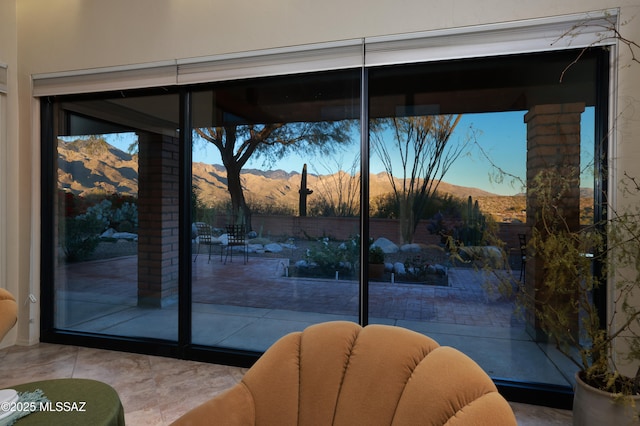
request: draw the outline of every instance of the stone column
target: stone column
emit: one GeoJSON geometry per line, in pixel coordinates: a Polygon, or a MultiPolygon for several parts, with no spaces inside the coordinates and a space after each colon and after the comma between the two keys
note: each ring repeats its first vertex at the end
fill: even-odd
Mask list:
{"type": "Polygon", "coordinates": [[[179,164],[178,151],[179,143],[177,138],[160,134],[138,133],[139,149],[138,240],[138,306],[162,307],[176,302],[178,293],[179,229],[179,164]]]}
{"type": "MultiPolygon", "coordinates": [[[[558,206],[563,213],[570,230],[577,230],[580,225],[580,144],[581,114],[585,108],[584,103],[571,103],[569,104],[559,104],[537,105],[532,107],[525,116],[524,120],[527,125],[527,186],[531,187],[534,179],[542,170],[549,169],[557,170],[559,174],[568,179],[570,183],[568,191],[562,195],[560,202],[558,206]]],[[[525,283],[527,292],[532,295],[544,292],[543,280],[544,266],[543,259],[536,259],[528,258],[526,265],[525,283]]],[[[535,226],[537,209],[535,200],[528,191],[527,196],[527,227],[535,226]]],[[[534,315],[531,311],[527,315],[527,329],[538,340],[546,340],[546,336],[541,333],[534,315]]],[[[578,318],[575,318],[575,329],[578,330],[578,318]]]]}

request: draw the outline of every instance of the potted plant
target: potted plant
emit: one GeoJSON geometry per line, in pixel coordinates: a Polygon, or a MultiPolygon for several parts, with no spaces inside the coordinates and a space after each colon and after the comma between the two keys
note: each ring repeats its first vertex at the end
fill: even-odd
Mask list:
{"type": "MultiPolygon", "coordinates": [[[[562,207],[562,201],[566,196],[571,178],[553,170],[546,170],[539,174],[528,189],[534,200],[537,214],[527,244],[528,266],[531,262],[537,276],[533,284],[528,276],[526,282],[503,281],[502,293],[512,293],[514,289],[517,304],[538,330],[578,367],[573,415],[575,425],[628,424],[630,420],[638,421],[640,374],[629,375],[629,371],[635,371],[640,363],[640,306],[634,298],[640,295],[640,206],[621,212],[608,205],[608,219],[593,225],[571,226],[562,207]],[[604,322],[593,298],[594,290],[608,284],[616,290],[611,304],[614,308],[604,322]],[[625,351],[616,351],[616,347],[623,344],[625,351]],[[598,399],[603,399],[602,405],[597,405],[598,399]]],[[[631,177],[625,175],[626,195],[640,197],[640,185],[631,177]]]]}
{"type": "MultiPolygon", "coordinates": [[[[640,182],[625,172],[617,190],[627,208],[617,209],[615,205],[602,205],[608,218],[589,226],[575,226],[566,220],[561,200],[568,195],[568,181],[580,182],[577,171],[562,174],[557,168],[540,173],[527,188],[536,204],[537,217],[532,225],[526,246],[526,259],[527,271],[534,265],[536,274],[542,278],[532,285],[529,277],[515,283],[508,277],[501,282],[501,293],[508,295],[516,294],[517,305],[526,316],[557,348],[578,367],[573,409],[574,425],[613,425],[640,424],[640,182]],[[607,293],[607,306],[600,305],[592,298],[599,288],[607,293]]],[[[614,17],[609,23],[601,28],[602,41],[614,39],[630,52],[630,64],[640,63],[639,43],[621,36],[614,17]]],[[[579,34],[588,23],[579,23],[559,38],[572,38],[579,34]]],[[[496,246],[501,244],[494,230],[488,234],[496,246]]],[[[580,59],[581,53],[576,60],[566,66],[560,78],[580,59]]],[[[502,177],[510,175],[494,164],[498,175],[502,177]]],[[[614,126],[608,133],[618,132],[614,126]]]]}
{"type": "Polygon", "coordinates": [[[369,274],[369,278],[373,279],[377,279],[381,278],[384,274],[385,265],[384,264],[385,256],[384,252],[380,246],[370,245],[369,251],[368,268],[369,274]]]}

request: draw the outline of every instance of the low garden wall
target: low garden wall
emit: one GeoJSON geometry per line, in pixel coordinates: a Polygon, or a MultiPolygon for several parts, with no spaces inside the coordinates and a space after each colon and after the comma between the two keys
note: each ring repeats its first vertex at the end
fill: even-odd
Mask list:
{"type": "MultiPolygon", "coordinates": [[[[326,237],[337,240],[345,240],[360,233],[359,217],[307,217],[287,216],[253,215],[252,220],[253,229],[258,235],[272,239],[284,238],[305,239],[314,239],[326,237]]],[[[370,236],[374,238],[384,237],[396,243],[401,243],[399,221],[395,219],[388,219],[370,218],[370,236]]],[[[506,243],[506,247],[511,251],[519,250],[518,234],[526,233],[527,225],[522,223],[499,223],[498,237],[506,243]]],[[[419,224],[414,237],[414,242],[425,244],[440,244],[440,237],[429,233],[425,224],[419,224]]],[[[226,225],[224,218],[220,217],[214,226],[222,228],[226,225]]]]}

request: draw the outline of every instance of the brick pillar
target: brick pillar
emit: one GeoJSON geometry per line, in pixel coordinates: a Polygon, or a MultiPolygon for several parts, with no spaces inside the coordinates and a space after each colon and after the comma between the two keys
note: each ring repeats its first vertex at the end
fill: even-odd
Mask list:
{"type": "Polygon", "coordinates": [[[138,239],[138,306],[162,307],[177,301],[178,283],[179,204],[178,200],[179,188],[179,175],[178,138],[164,135],[140,132],[138,136],[139,146],[139,184],[138,207],[139,220],[138,239]]]}
{"type": "MultiPolygon", "coordinates": [[[[570,230],[577,230],[580,225],[580,128],[581,114],[585,108],[584,103],[571,103],[569,104],[559,104],[537,105],[532,107],[525,116],[524,120],[527,125],[527,187],[532,186],[533,179],[544,169],[555,169],[564,177],[570,179],[570,186],[567,192],[562,195],[561,200],[558,206],[564,215],[570,230]]],[[[526,291],[530,294],[538,294],[545,291],[543,284],[544,264],[543,259],[530,259],[526,262],[526,291]]],[[[546,336],[541,333],[534,315],[530,311],[527,315],[527,325],[529,333],[539,340],[546,340],[546,336]]],[[[535,200],[528,191],[527,196],[527,224],[535,227],[537,209],[535,200]]],[[[578,318],[575,318],[575,329],[578,330],[578,318]]]]}

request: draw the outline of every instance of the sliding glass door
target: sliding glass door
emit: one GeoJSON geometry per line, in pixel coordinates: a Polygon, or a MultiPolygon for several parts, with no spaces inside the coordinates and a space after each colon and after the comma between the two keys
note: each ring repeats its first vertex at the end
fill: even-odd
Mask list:
{"type": "Polygon", "coordinates": [[[586,49],[577,63],[566,69],[578,52],[572,51],[377,66],[233,80],[168,88],[43,99],[43,158],[44,172],[43,257],[44,331],[53,342],[59,333],[71,333],[79,339],[105,339],[163,354],[236,363],[238,356],[253,359],[284,334],[319,322],[337,320],[397,325],[421,332],[470,354],[491,376],[512,383],[534,383],[569,391],[574,370],[544,342],[535,322],[518,313],[513,298],[498,292],[499,283],[523,284],[534,295],[539,282],[524,250],[536,213],[526,197],[531,177],[548,167],[580,170],[578,195],[567,208],[582,226],[599,218],[603,184],[606,118],[606,52],[586,49]]]}
{"type": "Polygon", "coordinates": [[[55,104],[54,144],[53,160],[56,179],[48,190],[53,192],[52,226],[45,230],[52,238],[51,247],[44,251],[53,265],[52,296],[54,329],[133,338],[150,338],[177,341],[178,249],[178,169],[179,129],[178,120],[179,100],[176,94],[137,96],[122,93],[112,97],[103,96],[86,99],[67,99],[55,104]]]}
{"type": "Polygon", "coordinates": [[[542,170],[580,170],[580,179],[576,179],[575,198],[564,213],[581,220],[582,225],[594,224],[594,187],[601,178],[594,166],[602,163],[601,144],[595,128],[596,111],[604,105],[597,92],[600,52],[590,51],[566,72],[576,52],[550,53],[372,68],[369,72],[370,182],[371,195],[369,232],[375,246],[385,254],[385,273],[369,283],[370,321],[394,324],[419,331],[467,353],[495,377],[509,380],[571,386],[576,368],[546,342],[534,323],[515,304],[513,296],[499,292],[504,285],[534,293],[540,284],[533,268],[526,266],[526,242],[537,217],[526,195],[532,179],[542,170]]]}
{"type": "Polygon", "coordinates": [[[192,276],[192,308],[193,340],[195,344],[262,352],[283,335],[318,322],[340,319],[358,321],[359,290],[360,140],[359,124],[360,98],[359,70],[353,70],[225,83],[194,91],[192,97],[192,230],[193,243],[192,276]]]}

